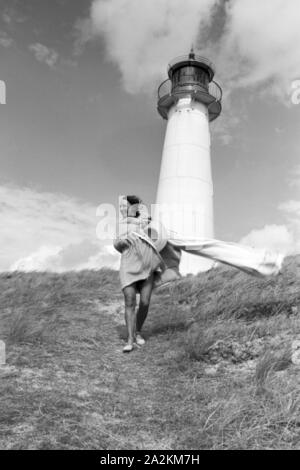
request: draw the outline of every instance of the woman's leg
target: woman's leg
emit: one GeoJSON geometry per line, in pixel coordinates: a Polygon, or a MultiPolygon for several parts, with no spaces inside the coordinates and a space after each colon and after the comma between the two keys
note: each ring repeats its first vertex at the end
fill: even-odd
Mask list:
{"type": "Polygon", "coordinates": [[[132,285],[126,286],[123,290],[124,297],[125,303],[125,318],[128,334],[128,344],[133,345],[135,332],[136,314],[135,310],[136,304],[136,289],[135,284],[130,284],[132,285]]]}
{"type": "Polygon", "coordinates": [[[139,306],[136,319],[136,332],[139,334],[145,321],[148,313],[153,286],[154,277],[154,273],[152,273],[146,280],[142,281],[141,280],[140,297],[139,306]]]}

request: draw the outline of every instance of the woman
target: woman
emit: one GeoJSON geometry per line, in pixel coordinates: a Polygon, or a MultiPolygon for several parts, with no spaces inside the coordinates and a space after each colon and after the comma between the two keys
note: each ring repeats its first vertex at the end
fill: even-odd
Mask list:
{"type": "Polygon", "coordinates": [[[168,231],[163,233],[161,224],[157,225],[148,217],[148,213],[141,213],[141,208],[145,208],[140,198],[136,196],[124,196],[120,203],[120,209],[123,219],[119,225],[119,236],[114,242],[114,246],[121,254],[120,278],[125,300],[125,316],[128,333],[128,342],[122,351],[127,352],[132,351],[134,344],[141,345],[146,342],[141,335],[141,329],[147,316],[152,289],[180,278],[179,266],[182,251],[223,263],[255,276],[265,277],[279,274],[284,257],[281,253],[273,253],[266,250],[259,250],[233,243],[212,239],[188,239],[171,237],[168,231]],[[140,292],[140,302],[138,312],[135,316],[136,292],[140,292]],[[156,242],[152,240],[153,232],[156,242]]]}
{"type": "Polygon", "coordinates": [[[127,344],[123,347],[123,352],[130,352],[134,349],[134,345],[143,346],[145,341],[141,334],[142,327],[146,319],[148,313],[153,286],[154,278],[154,274],[164,262],[155,247],[150,238],[145,235],[144,229],[151,219],[147,214],[141,214],[142,201],[138,196],[130,195],[121,198],[120,205],[120,211],[123,217],[119,229],[119,234],[118,238],[114,240],[114,247],[121,253],[120,274],[121,287],[124,295],[125,305],[125,318],[128,334],[127,344]],[[136,295],[139,291],[140,297],[138,311],[135,311],[136,305],[136,295]]]}

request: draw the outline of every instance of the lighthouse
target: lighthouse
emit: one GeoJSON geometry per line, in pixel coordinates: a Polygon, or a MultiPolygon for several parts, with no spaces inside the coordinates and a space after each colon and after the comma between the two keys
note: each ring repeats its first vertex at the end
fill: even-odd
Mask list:
{"type": "MultiPolygon", "coordinates": [[[[193,48],[190,53],[176,58],[168,65],[168,78],[158,87],[158,112],[167,122],[155,207],[154,217],[162,222],[168,230],[171,237],[189,239],[214,237],[213,204],[213,188],[211,168],[209,123],[217,118],[221,112],[222,91],[219,85],[213,80],[215,72],[213,64],[209,60],[194,53],[193,48]]],[[[195,273],[209,268],[211,263],[202,258],[183,252],[181,263],[181,270],[182,274],[195,273]]]]}

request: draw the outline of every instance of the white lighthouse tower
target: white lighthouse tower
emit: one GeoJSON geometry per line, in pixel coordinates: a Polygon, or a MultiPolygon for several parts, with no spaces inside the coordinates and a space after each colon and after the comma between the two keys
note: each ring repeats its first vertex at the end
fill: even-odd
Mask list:
{"type": "MultiPolygon", "coordinates": [[[[189,54],[177,58],[170,63],[168,69],[168,79],[161,84],[158,90],[158,112],[167,122],[167,126],[163,150],[154,217],[162,222],[173,238],[192,239],[196,237],[214,238],[213,217],[213,188],[211,171],[209,123],[218,117],[221,112],[222,91],[219,85],[213,81],[214,73],[214,66],[209,60],[194,53],[193,48],[189,54]]],[[[212,264],[199,256],[183,253],[181,263],[181,270],[182,274],[195,273],[206,269],[212,264]]]]}

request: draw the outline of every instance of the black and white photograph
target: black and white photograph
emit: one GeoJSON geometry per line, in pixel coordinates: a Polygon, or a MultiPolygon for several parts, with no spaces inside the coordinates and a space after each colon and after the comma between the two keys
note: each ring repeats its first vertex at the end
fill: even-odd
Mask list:
{"type": "Polygon", "coordinates": [[[0,0],[0,451],[93,451],[94,463],[132,467],[151,464],[202,465],[203,451],[300,450],[300,0],[0,0]]]}

